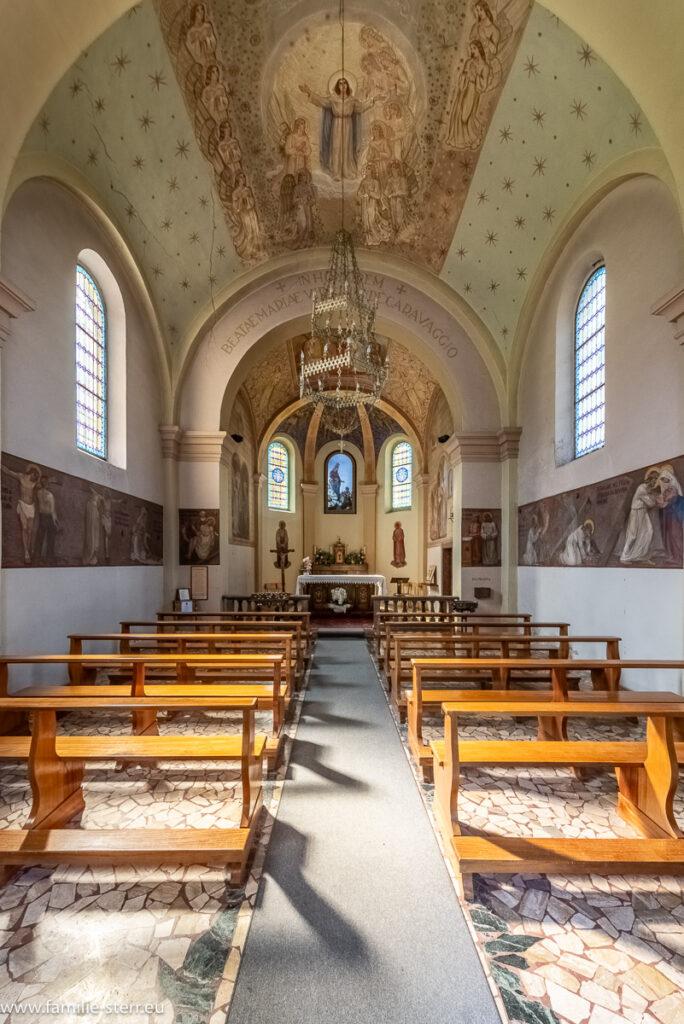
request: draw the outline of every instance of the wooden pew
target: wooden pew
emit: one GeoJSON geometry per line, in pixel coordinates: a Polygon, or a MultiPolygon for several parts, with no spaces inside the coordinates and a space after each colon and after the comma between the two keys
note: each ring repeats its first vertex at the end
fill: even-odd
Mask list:
{"type": "Polygon", "coordinates": [[[191,628],[194,621],[200,626],[209,622],[236,621],[293,622],[300,622],[308,644],[312,644],[311,612],[308,608],[292,609],[283,610],[270,608],[258,610],[250,609],[216,612],[197,612],[189,613],[161,612],[157,613],[157,623],[185,623],[186,628],[191,628]]]}
{"type": "Polygon", "coordinates": [[[180,632],[221,633],[244,632],[291,632],[296,638],[295,648],[299,653],[298,673],[302,674],[313,649],[309,612],[294,618],[272,620],[266,617],[250,618],[246,617],[207,619],[197,622],[182,620],[166,619],[161,621],[155,620],[124,620],[120,622],[121,632],[150,632],[169,633],[180,632]]]}
{"type": "MultiPolygon", "coordinates": [[[[14,665],[65,666],[67,674],[74,671],[83,678],[100,669],[111,671],[113,666],[131,673],[131,682],[118,693],[143,697],[147,687],[155,687],[146,681],[146,670],[163,668],[176,673],[177,685],[182,685],[182,692],[188,692],[196,677],[194,673],[215,669],[229,673],[241,670],[259,669],[268,675],[268,682],[251,681],[241,682],[231,681],[223,686],[222,698],[235,697],[257,700],[257,709],[273,713],[273,731],[266,744],[266,754],[271,768],[277,763],[283,737],[284,701],[282,690],[282,659],[276,655],[179,654],[120,653],[116,654],[44,655],[0,655],[0,696],[8,695],[9,666],[14,665]]],[[[58,678],[29,690],[32,695],[80,699],[79,687],[58,678]]],[[[133,732],[138,735],[158,733],[156,712],[138,708],[133,713],[133,732]]],[[[198,697],[203,693],[218,694],[218,684],[212,681],[211,692],[203,684],[196,692],[198,697]]],[[[0,717],[0,733],[7,735],[16,729],[9,728],[4,713],[0,717]]],[[[95,688],[105,693],[116,693],[113,685],[95,688]]],[[[9,725],[13,725],[18,713],[8,709],[9,725]]],[[[167,691],[169,696],[179,695],[173,688],[167,691]]]]}
{"type": "Polygon", "coordinates": [[[387,651],[387,630],[399,628],[396,623],[403,623],[407,629],[415,626],[417,631],[439,628],[452,628],[459,632],[477,634],[490,632],[498,634],[504,632],[515,634],[531,635],[534,630],[554,630],[560,635],[567,635],[569,631],[569,624],[564,622],[533,622],[528,616],[490,617],[477,618],[473,616],[465,617],[463,613],[439,613],[430,619],[414,620],[391,613],[379,613],[379,622],[376,634],[376,653],[379,663],[382,663],[387,651]]]}
{"type": "MultiPolygon", "coordinates": [[[[389,689],[392,701],[403,722],[407,714],[409,698],[407,689],[411,688],[413,706],[417,713],[409,722],[409,739],[418,742],[423,705],[440,706],[443,700],[443,688],[438,691],[433,687],[437,683],[479,682],[481,686],[492,686],[508,690],[513,676],[518,683],[550,683],[550,677],[543,662],[571,659],[571,644],[599,644],[604,646],[605,657],[610,660],[620,660],[620,637],[598,636],[555,636],[468,634],[417,634],[396,632],[393,636],[394,654],[390,662],[389,689]],[[454,658],[478,659],[479,667],[475,670],[455,667],[454,658]],[[498,668],[484,663],[498,660],[498,668]],[[547,657],[534,657],[534,650],[547,657]],[[433,684],[432,689],[426,690],[427,681],[433,684]],[[506,667],[502,662],[508,662],[516,667],[506,667]],[[439,657],[440,650],[447,657],[439,657]]],[[[595,688],[619,688],[620,670],[612,673],[608,683],[603,671],[594,670],[595,688]]],[[[578,676],[565,674],[565,685],[577,689],[578,676]]]]}
{"type": "Polygon", "coordinates": [[[675,743],[674,725],[684,714],[684,699],[674,694],[653,694],[622,691],[605,695],[605,699],[582,700],[580,694],[567,701],[514,700],[507,693],[502,699],[449,701],[443,704],[445,719],[445,740],[432,744],[435,783],[434,812],[448,852],[461,878],[465,895],[472,895],[472,873],[627,873],[684,874],[684,836],[673,815],[673,798],[678,784],[679,764],[684,762],[684,743],[675,743]],[[612,839],[516,838],[497,836],[462,836],[458,812],[460,767],[475,764],[612,768],[616,773],[619,791],[617,813],[644,838],[637,840],[612,839]],[[472,715],[531,716],[552,723],[560,717],[589,717],[610,720],[621,716],[646,717],[646,742],[549,741],[458,741],[458,718],[472,715]]]}
{"type": "MultiPolygon", "coordinates": [[[[528,699],[567,701],[575,696],[585,700],[592,694],[569,694],[568,672],[590,672],[595,692],[615,694],[624,693],[619,688],[623,667],[641,669],[684,667],[684,663],[676,662],[629,661],[608,659],[601,660],[578,658],[569,659],[507,658],[487,658],[412,659],[413,685],[411,691],[406,693],[409,745],[414,758],[423,771],[426,781],[431,781],[433,762],[430,748],[424,742],[422,732],[423,711],[425,707],[439,708],[445,702],[453,700],[457,691],[459,700],[482,699],[503,694],[522,700],[528,699]],[[438,669],[453,673],[456,681],[458,671],[471,670],[476,667],[492,672],[494,678],[508,680],[510,671],[539,669],[549,674],[551,689],[546,691],[508,690],[457,690],[445,687],[427,689],[423,684],[424,674],[428,677],[438,669]]],[[[539,718],[539,739],[567,739],[567,723],[563,718],[553,725],[545,718],[539,718]]],[[[618,638],[607,638],[607,644],[618,638]]],[[[588,642],[595,642],[597,638],[588,638],[588,642]]]]}
{"type": "MultiPolygon", "coordinates": [[[[72,634],[68,636],[70,643],[69,653],[75,655],[83,654],[83,644],[100,643],[117,644],[120,653],[138,652],[149,653],[156,651],[170,653],[210,653],[237,654],[248,656],[255,654],[281,654],[285,687],[284,694],[286,702],[292,697],[299,681],[297,674],[298,659],[293,648],[294,635],[288,632],[232,633],[155,633],[72,634]]],[[[87,682],[78,666],[74,665],[69,668],[69,679],[76,684],[87,682]]],[[[244,666],[244,671],[250,678],[264,675],[263,667],[244,666]]],[[[221,670],[224,678],[228,673],[228,665],[221,670]]],[[[238,663],[236,674],[242,671],[238,663]]]]}
{"type": "Polygon", "coordinates": [[[7,760],[28,757],[28,773],[33,798],[30,815],[23,829],[0,830],[0,865],[51,864],[205,863],[231,866],[231,882],[244,882],[249,854],[256,834],[262,805],[262,761],[266,737],[254,735],[255,700],[229,696],[208,695],[204,689],[201,696],[114,696],[106,690],[106,696],[70,697],[48,696],[0,696],[0,714],[15,709],[33,713],[32,737],[0,737],[0,756],[7,760]],[[78,830],[67,826],[85,810],[82,786],[85,762],[115,759],[151,760],[168,759],[214,759],[239,761],[242,793],[240,827],[235,829],[130,829],[78,830]],[[57,736],[57,713],[63,711],[121,711],[157,713],[162,710],[203,710],[241,711],[242,729],[240,736],[57,736]]]}

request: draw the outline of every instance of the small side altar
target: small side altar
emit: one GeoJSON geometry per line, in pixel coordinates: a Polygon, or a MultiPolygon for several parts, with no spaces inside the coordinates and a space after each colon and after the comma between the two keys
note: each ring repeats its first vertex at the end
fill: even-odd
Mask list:
{"type": "Polygon", "coordinates": [[[297,595],[309,594],[311,598],[311,608],[314,613],[329,614],[331,605],[340,602],[333,601],[332,590],[345,589],[346,597],[343,603],[352,612],[369,613],[372,608],[372,597],[386,594],[386,579],[383,575],[358,572],[360,566],[318,567],[329,571],[303,574],[297,577],[296,590],[297,595]]]}

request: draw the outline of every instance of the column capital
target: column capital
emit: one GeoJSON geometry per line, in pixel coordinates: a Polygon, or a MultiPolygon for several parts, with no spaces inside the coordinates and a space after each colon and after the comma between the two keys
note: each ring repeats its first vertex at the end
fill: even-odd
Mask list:
{"type": "Polygon", "coordinates": [[[255,485],[259,487],[263,487],[267,482],[267,478],[265,474],[261,472],[254,472],[253,475],[253,481],[255,485]]]}
{"type": "Polygon", "coordinates": [[[515,427],[505,427],[493,432],[476,432],[457,435],[453,435],[445,445],[445,451],[448,456],[452,467],[467,462],[502,462],[518,456],[521,428],[515,427]]]}
{"type": "Polygon", "coordinates": [[[679,341],[680,345],[684,346],[684,285],[680,285],[669,292],[660,299],[652,306],[650,311],[652,315],[665,316],[673,328],[675,340],[679,341]]]}
{"type": "Polygon", "coordinates": [[[430,482],[430,477],[429,473],[419,473],[414,475],[414,482],[418,488],[424,488],[428,486],[430,482]]]}
{"type": "Polygon", "coordinates": [[[8,281],[7,279],[0,277],[0,349],[10,335],[10,321],[23,313],[34,311],[36,306],[31,299],[8,281]]]}
{"type": "Polygon", "coordinates": [[[159,429],[161,440],[162,457],[178,461],[180,452],[180,443],[182,435],[182,431],[178,426],[172,425],[161,425],[159,429]]]}
{"type": "Polygon", "coordinates": [[[180,452],[179,457],[181,461],[193,461],[218,463],[223,462],[229,465],[229,454],[226,449],[224,443],[226,431],[184,431],[180,443],[180,452]]]}
{"type": "Polygon", "coordinates": [[[360,493],[364,496],[376,496],[379,488],[379,486],[377,483],[363,483],[359,485],[360,493]]]}
{"type": "Polygon", "coordinates": [[[319,492],[320,486],[318,482],[312,481],[300,481],[300,487],[302,494],[311,494],[315,495],[319,492]]]}

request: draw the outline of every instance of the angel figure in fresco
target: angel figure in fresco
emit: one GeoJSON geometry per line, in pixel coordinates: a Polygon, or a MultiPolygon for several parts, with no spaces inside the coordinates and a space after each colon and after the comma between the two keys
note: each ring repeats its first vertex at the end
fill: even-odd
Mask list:
{"type": "Polygon", "coordinates": [[[207,66],[205,74],[205,83],[201,95],[202,101],[209,114],[218,125],[226,120],[228,108],[228,92],[222,80],[220,66],[214,62],[207,66]]]}
{"type": "Polygon", "coordinates": [[[485,124],[477,117],[482,97],[490,86],[491,70],[486,58],[485,51],[482,44],[477,38],[470,41],[468,57],[458,77],[458,90],[451,110],[446,141],[448,145],[460,149],[476,149],[482,140],[485,124]]]}
{"type": "Polygon", "coordinates": [[[316,192],[312,182],[311,170],[304,169],[299,171],[296,185],[294,190],[295,230],[295,240],[298,245],[303,246],[315,240],[315,230],[314,213],[316,202],[316,192]]]}
{"type": "Polygon", "coordinates": [[[384,46],[378,53],[378,58],[381,68],[387,76],[390,82],[390,95],[407,100],[410,90],[410,83],[407,75],[395,51],[389,46],[384,46]]]}
{"type": "Polygon", "coordinates": [[[302,117],[297,117],[294,122],[292,131],[289,130],[283,146],[285,158],[285,173],[293,175],[296,179],[300,171],[309,170],[310,166],[311,148],[306,119],[302,117]]]}
{"type": "Polygon", "coordinates": [[[619,562],[626,563],[647,561],[654,535],[650,512],[663,504],[659,482],[660,467],[653,466],[646,470],[644,480],[637,488],[633,496],[626,526],[625,539],[619,562]]]}
{"type": "Polygon", "coordinates": [[[409,201],[409,189],[407,179],[403,165],[399,160],[394,160],[390,165],[390,171],[385,190],[385,194],[388,202],[391,225],[397,237],[410,228],[409,201]]]}
{"type": "Polygon", "coordinates": [[[382,191],[381,183],[375,175],[373,165],[369,165],[366,174],[360,183],[357,195],[361,205],[361,220],[365,243],[370,246],[379,245],[389,240],[391,236],[391,230],[385,215],[386,203],[382,191]]]}
{"type": "Polygon", "coordinates": [[[1,467],[3,472],[17,480],[19,484],[19,493],[16,506],[16,510],[20,524],[25,563],[30,563],[33,547],[33,541],[36,518],[36,504],[35,497],[41,474],[39,468],[34,464],[28,463],[23,472],[13,471],[3,464],[1,467]]]}
{"type": "Polygon", "coordinates": [[[297,231],[296,210],[294,197],[296,184],[294,175],[288,173],[283,176],[280,187],[279,200],[279,208],[277,226],[277,235],[279,240],[288,244],[295,240],[297,231]]]}
{"type": "Polygon", "coordinates": [[[191,9],[189,22],[185,37],[185,44],[193,59],[198,64],[205,65],[214,60],[217,43],[212,24],[207,20],[205,3],[195,3],[191,9]]]}
{"type": "Polygon", "coordinates": [[[388,138],[387,128],[382,121],[374,121],[371,127],[370,138],[361,156],[360,167],[362,176],[371,171],[372,176],[378,179],[382,188],[384,188],[388,175],[392,156],[392,152],[388,138]]]}
{"type": "Polygon", "coordinates": [[[383,108],[383,116],[387,131],[393,158],[401,161],[414,168],[420,164],[420,152],[415,133],[415,120],[410,109],[395,99],[391,99],[383,108]]]}
{"type": "Polygon", "coordinates": [[[595,525],[593,519],[588,519],[570,533],[566,539],[564,547],[560,555],[560,560],[563,565],[570,566],[577,566],[582,565],[589,561],[595,549],[593,542],[593,537],[595,530],[595,525]]]}
{"type": "Polygon", "coordinates": [[[348,79],[340,77],[326,98],[312,91],[308,84],[300,84],[299,88],[307,97],[311,103],[322,108],[323,114],[321,123],[320,146],[321,167],[335,180],[346,179],[354,179],[358,177],[358,161],[361,138],[361,114],[373,105],[372,98],[362,102],[353,95],[348,79]]]}
{"type": "Polygon", "coordinates": [[[263,251],[260,228],[253,191],[247,183],[245,172],[240,172],[237,177],[236,183],[231,202],[232,216],[236,231],[235,244],[236,250],[242,259],[259,259],[264,255],[263,251]]]}
{"type": "Polygon", "coordinates": [[[669,561],[680,567],[684,561],[684,498],[682,494],[682,488],[674,472],[672,465],[666,464],[660,467],[659,480],[662,507],[659,514],[660,518],[661,533],[666,555],[669,561]]]}
{"type": "Polygon", "coordinates": [[[396,567],[402,567],[406,565],[405,539],[402,527],[401,522],[397,521],[394,525],[394,529],[392,537],[393,543],[393,559],[390,564],[396,567]]]}
{"type": "Polygon", "coordinates": [[[234,185],[235,179],[241,168],[241,153],[240,144],[233,134],[231,123],[227,120],[223,120],[220,124],[218,130],[218,141],[216,147],[216,152],[219,158],[219,174],[224,168],[228,169],[231,182],[231,190],[234,185]]]}

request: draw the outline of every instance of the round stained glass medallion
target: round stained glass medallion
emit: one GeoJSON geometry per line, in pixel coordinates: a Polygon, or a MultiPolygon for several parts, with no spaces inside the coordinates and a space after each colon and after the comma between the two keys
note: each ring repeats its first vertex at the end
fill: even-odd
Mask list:
{"type": "Polygon", "coordinates": [[[272,478],[275,483],[279,484],[283,483],[285,477],[284,473],[282,469],[277,467],[272,470],[272,478]]]}
{"type": "Polygon", "coordinates": [[[407,467],[402,466],[397,469],[396,474],[396,479],[398,483],[403,483],[407,480],[409,475],[407,467]]]}

